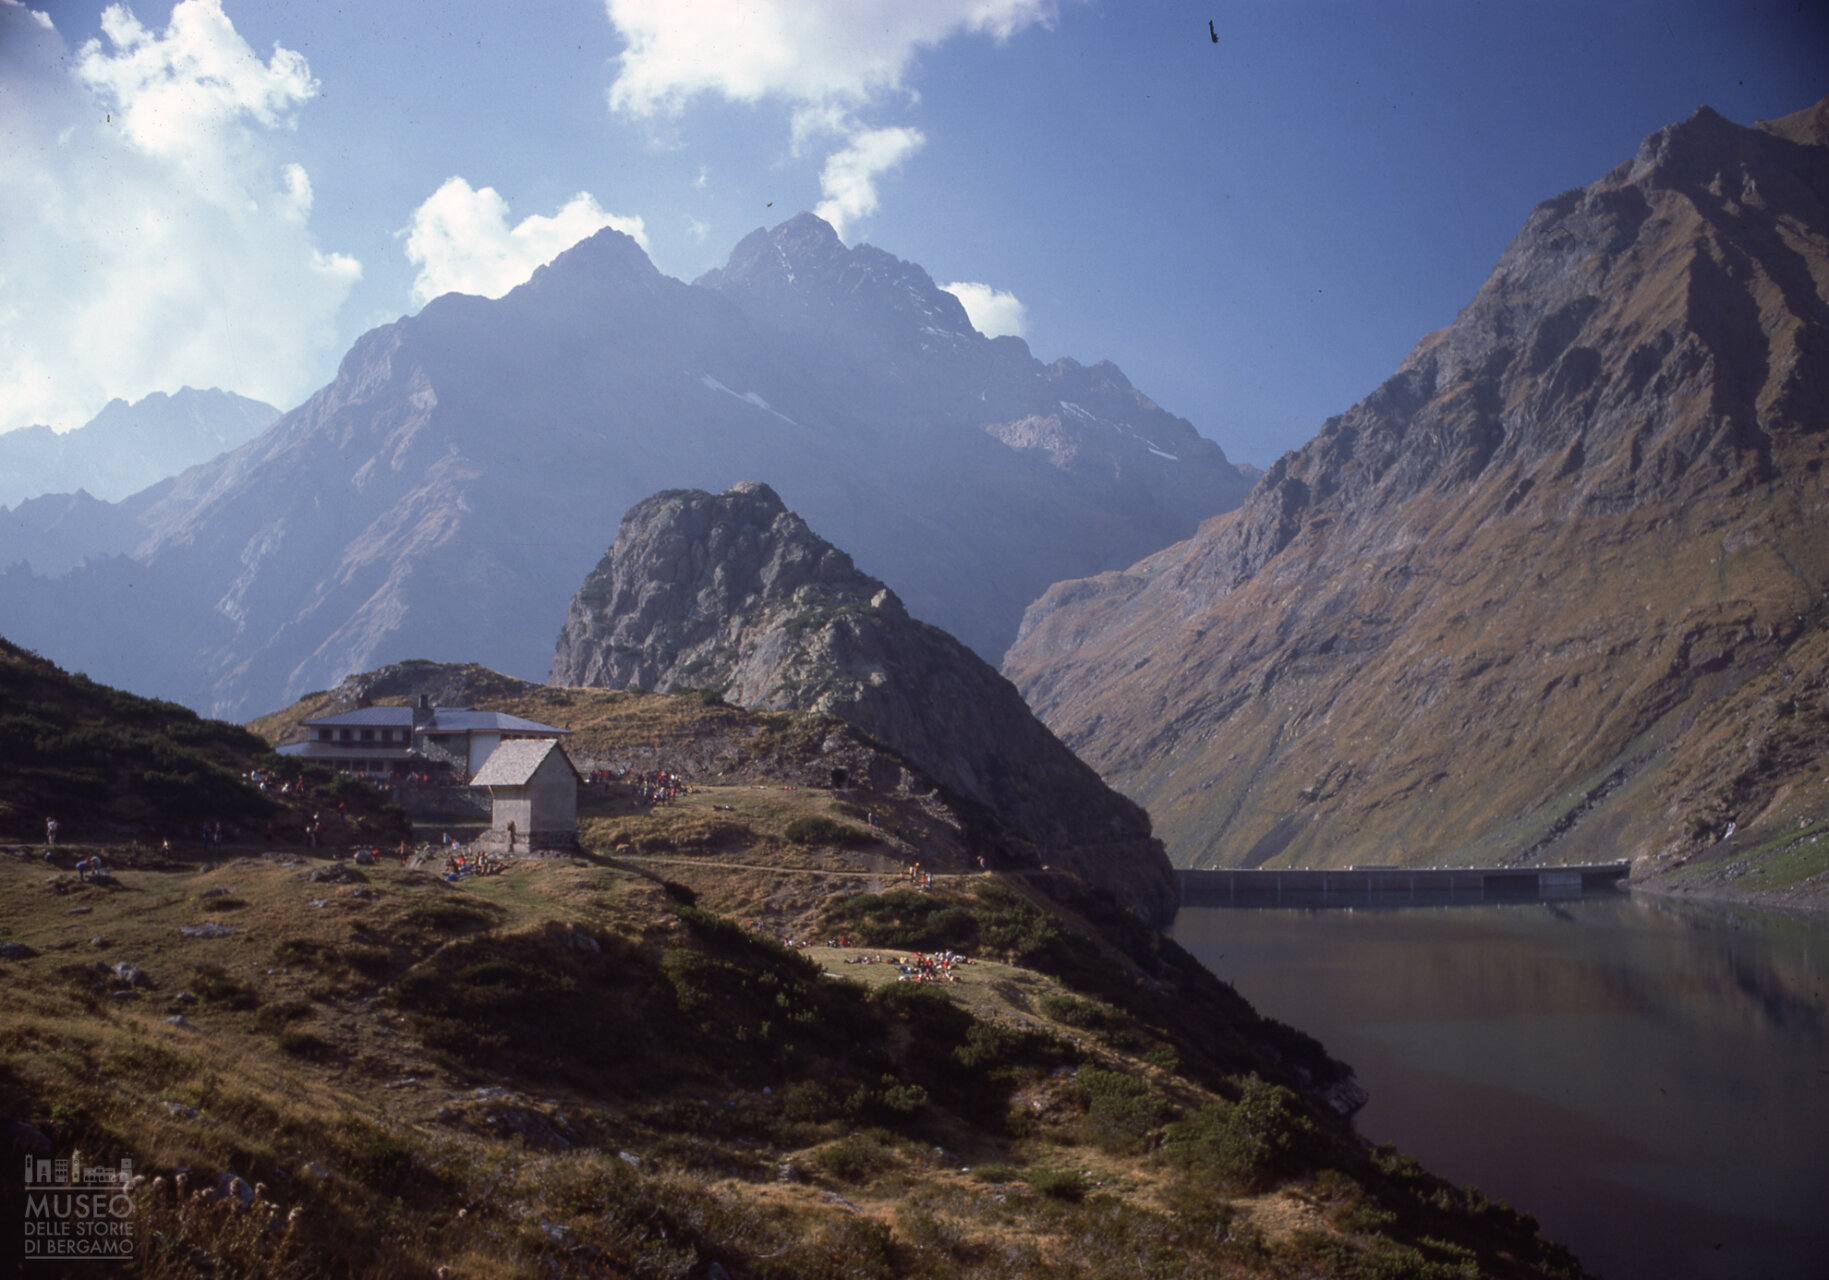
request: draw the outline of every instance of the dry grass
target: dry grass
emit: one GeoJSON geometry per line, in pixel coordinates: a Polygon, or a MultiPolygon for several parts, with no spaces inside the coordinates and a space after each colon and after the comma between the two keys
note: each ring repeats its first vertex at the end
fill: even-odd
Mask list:
{"type": "MultiPolygon", "coordinates": [[[[678,832],[714,818],[746,826],[749,841],[670,855],[529,860],[460,887],[394,865],[366,869],[360,884],[311,883],[294,867],[256,856],[210,869],[123,869],[118,887],[46,887],[42,870],[20,859],[0,859],[0,932],[39,954],[4,963],[11,999],[0,1017],[0,1108],[33,1122],[59,1146],[134,1159],[166,1182],[140,1191],[136,1221],[160,1243],[150,1274],[429,1276],[443,1266],[457,1275],[700,1275],[716,1259],[734,1276],[1133,1276],[1142,1257],[1151,1273],[1169,1276],[1355,1275],[1354,1264],[1316,1256],[1314,1239],[1281,1231],[1273,1200],[1217,1193],[1199,1173],[1097,1137],[1074,1065],[1136,1074],[1171,1113],[1185,1113],[1223,1097],[1207,1084],[1148,1063],[1107,1032],[1121,1011],[1070,993],[1045,972],[983,957],[929,1004],[880,1003],[906,994],[890,965],[855,965],[860,948],[755,949],[755,930],[707,934],[675,913],[682,881],[707,905],[776,937],[801,936],[839,902],[898,883],[893,849],[796,845],[781,832],[809,812],[846,820],[833,794],[775,788],[702,791],[671,811],[605,816],[678,832]],[[554,1025],[551,1061],[455,1054],[420,1010],[389,995],[408,979],[488,983],[464,948],[478,957],[524,955],[575,985],[577,1018],[615,1017],[615,1001],[652,1002],[662,981],[710,1001],[706,1026],[648,1021],[646,1056],[612,1072],[563,1056],[579,1036],[554,1025]],[[741,992],[780,965],[784,1011],[890,1010],[887,1033],[861,1039],[802,1021],[799,1073],[768,1070],[772,1050],[728,1056],[760,1007],[741,992]],[[883,1054],[900,1081],[927,1080],[927,1103],[882,1084],[861,1113],[843,1109],[850,1053],[883,1054]],[[226,1171],[264,1185],[262,1204],[245,1213],[206,1197],[226,1171]],[[964,1073],[944,1045],[976,1026],[991,1057],[964,1073]],[[213,919],[235,929],[225,938],[186,938],[178,928],[213,919]],[[737,971],[710,962],[729,947],[750,959],[737,971]],[[130,988],[111,968],[124,959],[144,975],[130,988]],[[826,983],[794,987],[802,961],[826,983]],[[1009,1178],[987,1183],[969,1172],[980,1165],[1009,1178]],[[172,1185],[187,1170],[187,1200],[172,1185]]],[[[1365,1168],[1345,1179],[1358,1196],[1408,1205],[1409,1235],[1473,1230],[1365,1168]]],[[[981,876],[943,876],[935,894],[968,906],[981,876]]],[[[1535,1266],[1494,1263],[1492,1274],[1558,1274],[1555,1253],[1539,1249],[1535,1266]]],[[[1360,1237],[1344,1226],[1323,1228],[1347,1252],[1360,1237]]]]}

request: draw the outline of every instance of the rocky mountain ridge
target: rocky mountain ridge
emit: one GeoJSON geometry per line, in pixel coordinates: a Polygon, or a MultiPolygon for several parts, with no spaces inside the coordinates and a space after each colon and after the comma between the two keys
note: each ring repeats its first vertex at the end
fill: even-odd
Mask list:
{"type": "Polygon", "coordinates": [[[85,426],[60,434],[45,426],[33,426],[0,434],[0,506],[15,506],[43,495],[84,493],[106,502],[116,502],[181,471],[241,445],[271,425],[281,412],[270,405],[218,389],[198,390],[186,386],[173,395],[156,391],[131,404],[115,398],[85,426]]]}
{"type": "Polygon", "coordinates": [[[244,718],[360,671],[408,657],[476,661],[525,678],[543,674],[567,599],[611,538],[619,512],[654,490],[686,484],[715,490],[762,475],[916,607],[984,654],[998,656],[1014,636],[1022,607],[1056,579],[1123,565],[1192,531],[1199,520],[1234,503],[1249,486],[1213,443],[1139,394],[1111,365],[1041,364],[1017,338],[985,339],[922,269],[869,246],[845,247],[823,221],[804,215],[746,240],[727,267],[695,286],[661,275],[631,239],[609,229],[576,245],[499,301],[450,294],[354,343],[333,382],[240,450],[179,478],[134,514],[131,546],[56,577],[17,568],[0,573],[0,611],[21,641],[105,679],[244,718]]]}
{"type": "Polygon", "coordinates": [[[1829,741],[1823,631],[1829,552],[1823,474],[1829,397],[1829,103],[1748,129],[1705,110],[1648,138],[1638,154],[1591,185],[1539,204],[1477,295],[1449,328],[1425,337],[1386,384],[1269,469],[1240,510],[1209,520],[1195,537],[1120,572],[1057,585],[1030,610],[1004,668],[1061,737],[1152,813],[1177,863],[1239,865],[1642,858],[1641,871],[1673,867],[1755,827],[1774,831],[1829,806],[1816,764],[1829,741]]]}
{"type": "Polygon", "coordinates": [[[851,723],[1032,843],[1016,860],[1059,866],[1110,890],[1150,919],[1165,919],[1178,901],[1171,871],[1142,811],[1107,787],[1035,719],[1012,686],[972,652],[939,629],[912,618],[892,590],[856,569],[849,556],[812,532],[767,485],[750,482],[717,495],[696,491],[665,491],[630,508],[608,553],[579,589],[557,642],[551,680],[558,685],[656,690],[702,687],[744,708],[818,713],[851,723]]]}

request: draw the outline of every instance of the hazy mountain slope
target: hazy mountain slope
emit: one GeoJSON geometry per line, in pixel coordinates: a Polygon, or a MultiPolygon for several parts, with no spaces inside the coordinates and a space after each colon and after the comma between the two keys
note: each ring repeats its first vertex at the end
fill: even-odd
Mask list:
{"type": "Polygon", "coordinates": [[[85,426],[61,435],[41,425],[0,434],[0,505],[15,505],[40,495],[82,492],[106,501],[118,501],[158,481],[242,444],[272,424],[281,412],[270,405],[221,390],[184,388],[171,396],[157,391],[131,404],[116,398],[85,426]]]}
{"type": "Polygon", "coordinates": [[[26,642],[104,677],[227,714],[252,715],[357,671],[402,658],[473,659],[518,676],[543,676],[566,601],[612,537],[620,513],[642,496],[673,485],[715,489],[761,475],[935,621],[994,656],[1013,638],[1022,607],[1054,580],[1127,563],[1173,540],[1241,496],[1246,484],[1216,446],[1139,395],[1110,366],[1040,365],[1016,339],[986,340],[919,268],[867,247],[846,249],[823,222],[806,215],[748,240],[716,282],[697,287],[660,275],[631,239],[608,230],[576,246],[498,302],[452,294],[356,342],[332,383],[243,449],[180,477],[139,516],[146,532],[128,561],[95,564],[51,583],[18,571],[0,574],[0,614],[26,642]],[[1010,422],[1060,418],[1053,453],[993,434],[1010,422]],[[760,244],[792,279],[784,298],[769,296],[745,263],[760,244]]]}
{"type": "Polygon", "coordinates": [[[1005,669],[1061,737],[1150,811],[1177,862],[1240,865],[1694,853],[1737,825],[1805,819],[1829,802],[1819,767],[1829,736],[1822,658],[1829,537],[1823,470],[1829,404],[1829,108],[1822,104],[1777,123],[1743,129],[1706,110],[1649,138],[1636,156],[1595,183],[1540,205],[1455,324],[1422,340],[1390,381],[1267,471],[1242,509],[1207,522],[1196,537],[1121,572],[1057,586],[1030,610],[1005,669]]]}
{"type": "Polygon", "coordinates": [[[552,671],[553,684],[652,689],[704,687],[745,708],[817,712],[854,724],[953,792],[995,814],[1031,847],[998,860],[1002,866],[1049,863],[1113,891],[1147,918],[1166,919],[1179,900],[1170,867],[1141,810],[1108,788],[1036,719],[1007,680],[945,632],[911,617],[891,590],[855,568],[849,556],[810,530],[766,485],[745,482],[720,495],[670,490],[639,503],[624,516],[614,545],[582,584],[559,636],[552,671]]]}

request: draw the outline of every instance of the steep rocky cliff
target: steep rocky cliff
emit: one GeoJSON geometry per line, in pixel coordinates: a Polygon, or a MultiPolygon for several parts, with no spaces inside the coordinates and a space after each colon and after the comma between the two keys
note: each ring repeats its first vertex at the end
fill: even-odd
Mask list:
{"type": "Polygon", "coordinates": [[[955,793],[989,810],[1034,847],[1027,857],[1075,872],[1112,890],[1148,916],[1158,917],[1176,901],[1170,868],[1142,810],[1109,789],[1038,722],[1009,683],[946,632],[911,618],[892,590],[856,569],[849,556],[819,537],[764,484],[743,482],[719,496],[699,491],[666,491],[636,505],[624,517],[614,544],[573,600],[554,655],[552,683],[661,691],[700,686],[746,708],[821,712],[858,726],[955,793]]]}
{"type": "Polygon", "coordinates": [[[1733,836],[1810,824],[1829,804],[1820,766],[1829,735],[1823,659],[1829,523],[1822,471],[1829,425],[1829,103],[1746,129],[1706,109],[1648,138],[1637,155],[1593,184],[1540,204],[1477,295],[1449,328],[1424,338],[1389,381],[1265,473],[1244,506],[1127,571],[1058,585],[1030,610],[1004,668],[1062,738],[1150,811],[1178,863],[1240,865],[1637,856],[1665,868],[1733,836]]]}

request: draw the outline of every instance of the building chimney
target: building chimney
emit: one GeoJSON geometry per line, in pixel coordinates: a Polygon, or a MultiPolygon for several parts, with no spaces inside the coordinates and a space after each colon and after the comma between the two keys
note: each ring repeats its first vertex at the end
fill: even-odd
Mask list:
{"type": "Polygon", "coordinates": [[[427,724],[433,719],[434,711],[429,694],[421,693],[418,697],[413,713],[413,723],[415,728],[420,728],[427,724]]]}

